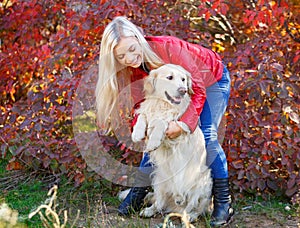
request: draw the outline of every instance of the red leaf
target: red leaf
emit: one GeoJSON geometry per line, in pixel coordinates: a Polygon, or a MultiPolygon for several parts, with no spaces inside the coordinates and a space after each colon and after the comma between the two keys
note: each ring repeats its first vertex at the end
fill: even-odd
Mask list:
{"type": "Polygon", "coordinates": [[[48,45],[46,44],[44,45],[43,45],[41,49],[42,49],[44,57],[45,56],[49,56],[51,52],[51,50],[50,50],[48,45]]]}
{"type": "Polygon", "coordinates": [[[16,115],[14,114],[12,114],[9,116],[9,120],[11,124],[14,124],[16,120],[16,115]]]}
{"type": "Polygon", "coordinates": [[[268,178],[267,182],[267,186],[273,190],[275,191],[278,190],[278,186],[279,187],[277,182],[275,181],[269,180],[268,178]]]}
{"type": "Polygon", "coordinates": [[[246,24],[249,22],[248,17],[244,16],[243,18],[243,22],[246,24]]]}
{"type": "Polygon", "coordinates": [[[50,164],[51,161],[49,157],[44,157],[42,160],[43,166],[44,168],[48,168],[50,164]]]}
{"type": "Polygon", "coordinates": [[[288,162],[288,157],[287,156],[283,156],[281,159],[281,163],[284,167],[288,162]]]}
{"type": "Polygon", "coordinates": [[[258,145],[263,143],[265,140],[263,137],[257,137],[254,142],[254,143],[258,145]]]}
{"type": "Polygon", "coordinates": [[[290,119],[294,122],[298,124],[300,123],[300,119],[299,115],[294,112],[292,112],[288,114],[290,119]]]}
{"type": "Polygon", "coordinates": [[[259,189],[263,191],[266,187],[266,181],[262,179],[258,180],[257,184],[259,189]]]}
{"type": "Polygon", "coordinates": [[[261,167],[261,171],[264,177],[270,176],[269,171],[269,169],[265,167],[261,167]]]}
{"type": "Polygon", "coordinates": [[[226,14],[229,9],[228,5],[223,3],[221,3],[221,5],[220,10],[221,14],[226,15],[226,14]]]}
{"type": "Polygon", "coordinates": [[[18,155],[27,147],[23,146],[19,146],[18,148],[14,153],[14,155],[18,155]]]}
{"type": "Polygon", "coordinates": [[[33,107],[31,107],[33,111],[38,112],[42,110],[43,109],[42,104],[42,103],[40,100],[39,102],[35,102],[32,106],[33,107]]]}
{"type": "Polygon", "coordinates": [[[212,6],[211,8],[214,9],[218,8],[218,7],[220,3],[219,1],[215,1],[212,6]]]}
{"type": "Polygon", "coordinates": [[[246,10],[246,15],[243,16],[243,20],[245,24],[246,22],[246,25],[249,21],[249,18],[252,13],[252,11],[248,10],[246,10]]]}
{"type": "Polygon", "coordinates": [[[6,170],[10,170],[8,171],[15,170],[20,170],[24,168],[24,166],[20,163],[17,161],[13,161],[11,162],[6,166],[6,170]]]}
{"type": "Polygon", "coordinates": [[[27,119],[26,120],[22,122],[22,123],[19,127],[20,129],[24,129],[25,127],[29,127],[31,123],[31,120],[27,119]]]}
{"type": "Polygon", "coordinates": [[[274,132],[272,133],[272,137],[276,139],[277,138],[282,138],[283,137],[283,133],[279,131],[274,132]]]}
{"type": "Polygon", "coordinates": [[[75,186],[78,187],[85,179],[84,175],[81,173],[77,173],[74,178],[75,182],[75,186]]]}
{"type": "Polygon", "coordinates": [[[208,11],[206,11],[205,14],[205,20],[208,21],[210,19],[211,13],[208,11]]]}
{"type": "Polygon", "coordinates": [[[279,71],[283,71],[283,66],[281,64],[277,63],[273,63],[272,65],[271,63],[271,67],[278,70],[279,71]]]}
{"type": "Polygon", "coordinates": [[[256,168],[252,168],[250,171],[251,175],[253,179],[258,179],[260,177],[260,173],[259,172],[256,168]]]}
{"type": "Polygon", "coordinates": [[[126,148],[126,144],[122,143],[120,147],[121,150],[125,150],[126,148]]]}
{"type": "Polygon", "coordinates": [[[237,179],[239,180],[244,178],[245,171],[244,170],[240,170],[238,173],[238,175],[237,179]]]}
{"type": "Polygon", "coordinates": [[[256,21],[257,23],[257,20],[254,20],[255,15],[256,17],[256,12],[252,11],[250,11],[250,14],[248,19],[250,20],[248,21],[256,21]]]}
{"type": "Polygon", "coordinates": [[[286,192],[285,192],[288,197],[290,197],[297,193],[298,192],[298,188],[296,184],[294,187],[286,190],[286,192]]]}
{"type": "Polygon", "coordinates": [[[257,19],[258,20],[263,23],[265,23],[265,15],[264,11],[260,11],[258,14],[257,19]]]}
{"type": "Polygon", "coordinates": [[[244,163],[243,160],[235,160],[237,161],[233,161],[232,164],[235,169],[240,169],[244,167],[244,163]]]}
{"type": "Polygon", "coordinates": [[[285,21],[285,16],[281,16],[280,19],[280,25],[283,26],[285,21]]]}
{"type": "Polygon", "coordinates": [[[293,63],[297,63],[299,61],[300,57],[300,55],[296,55],[293,59],[293,63]]]}
{"type": "Polygon", "coordinates": [[[289,179],[287,183],[287,188],[290,189],[295,185],[296,181],[295,177],[290,179],[289,179]]]}
{"type": "Polygon", "coordinates": [[[280,3],[280,7],[282,7],[288,9],[289,7],[289,6],[286,0],[281,0],[280,3]]]}

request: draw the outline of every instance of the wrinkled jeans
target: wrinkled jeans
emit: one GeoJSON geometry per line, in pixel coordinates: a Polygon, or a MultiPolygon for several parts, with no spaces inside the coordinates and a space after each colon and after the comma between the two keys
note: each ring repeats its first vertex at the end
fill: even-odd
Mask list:
{"type": "MultiPolygon", "coordinates": [[[[224,66],[223,74],[221,80],[206,88],[206,100],[202,111],[199,118],[199,126],[203,132],[206,144],[207,154],[207,165],[211,168],[212,178],[228,178],[228,170],[226,157],[225,153],[218,140],[218,128],[220,124],[227,107],[230,91],[230,75],[228,69],[224,66]]],[[[139,167],[142,172],[150,174],[152,170],[152,166],[149,162],[149,153],[144,153],[142,160],[139,167]]]]}

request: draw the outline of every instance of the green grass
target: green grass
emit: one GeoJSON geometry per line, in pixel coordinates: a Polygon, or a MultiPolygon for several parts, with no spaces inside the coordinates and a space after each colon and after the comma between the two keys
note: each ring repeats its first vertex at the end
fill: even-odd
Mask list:
{"type": "MultiPolygon", "coordinates": [[[[117,216],[115,212],[107,214],[106,210],[114,209],[118,206],[120,202],[114,195],[118,189],[109,182],[91,175],[80,187],[77,187],[64,176],[60,176],[57,203],[57,211],[60,211],[60,219],[63,220],[62,211],[65,210],[68,212],[68,228],[73,223],[76,217],[78,208],[80,210],[80,214],[79,218],[76,222],[75,227],[85,227],[90,228],[97,227],[118,228],[116,227],[129,228],[143,228],[152,227],[149,219],[141,219],[136,215],[129,219],[125,219],[117,216]]],[[[3,158],[0,162],[0,204],[4,202],[8,204],[13,209],[19,211],[19,222],[25,227],[36,228],[43,227],[38,214],[31,219],[28,218],[29,213],[45,202],[50,185],[41,176],[37,175],[26,182],[22,179],[13,189],[1,191],[6,186],[1,186],[1,180],[15,173],[4,169],[8,163],[3,158]]],[[[289,203],[288,199],[270,196],[266,200],[254,194],[248,196],[246,193],[235,198],[233,206],[237,212],[235,218],[236,221],[234,227],[245,227],[244,216],[250,216],[254,221],[262,215],[275,221],[282,226],[285,226],[287,217],[297,217],[298,213],[297,208],[289,203]],[[287,205],[291,210],[286,210],[287,205]]],[[[30,173],[24,171],[23,175],[30,177],[30,173]]],[[[203,221],[208,228],[209,221],[203,221]]]]}
{"type": "Polygon", "coordinates": [[[266,199],[260,196],[251,195],[247,195],[245,192],[244,197],[235,200],[234,204],[235,210],[239,213],[244,213],[248,212],[251,216],[255,217],[264,216],[285,227],[286,221],[287,223],[287,218],[299,218],[299,205],[291,205],[291,204],[288,198],[269,195],[266,199]]]}
{"type": "Polygon", "coordinates": [[[19,213],[20,222],[25,224],[29,227],[42,227],[42,225],[40,221],[37,216],[36,216],[29,220],[28,215],[30,212],[44,202],[47,192],[46,190],[41,188],[41,184],[37,181],[32,182],[34,183],[26,184],[17,187],[16,189],[9,191],[4,195],[5,199],[5,201],[10,207],[11,208],[18,211],[19,213]]]}
{"type": "Polygon", "coordinates": [[[245,195],[243,199],[241,198],[237,200],[236,201],[236,205],[239,210],[248,209],[254,212],[259,213],[263,212],[265,213],[269,213],[280,212],[286,215],[296,212],[296,208],[295,208],[290,204],[288,199],[284,197],[278,197],[269,195],[266,199],[260,196],[249,196],[245,195]],[[290,211],[285,210],[286,205],[287,206],[291,207],[290,211]]]}
{"type": "MultiPolygon", "coordinates": [[[[60,176],[59,186],[57,196],[57,212],[60,212],[59,215],[61,222],[63,222],[63,210],[68,211],[68,228],[73,223],[77,215],[77,210],[80,209],[80,218],[78,223],[84,224],[85,227],[94,227],[93,224],[97,213],[103,217],[103,213],[102,208],[95,209],[95,205],[102,205],[104,201],[107,206],[115,206],[119,204],[119,200],[111,194],[112,188],[111,183],[102,179],[93,179],[87,180],[79,187],[74,187],[74,183],[69,181],[65,176],[60,176]]],[[[9,190],[4,190],[7,186],[0,185],[0,205],[5,202],[11,209],[19,211],[19,221],[23,226],[21,227],[36,228],[43,227],[43,225],[38,214],[30,219],[29,220],[28,215],[40,206],[48,198],[47,194],[51,186],[45,182],[41,175],[33,175],[30,173],[25,171],[20,173],[27,178],[22,178],[16,186],[11,186],[8,176],[16,177],[18,172],[5,170],[8,161],[3,159],[0,162],[0,184],[2,179],[5,178],[5,183],[11,187],[9,190]]]]}
{"type": "MultiPolygon", "coordinates": [[[[45,199],[47,193],[47,189],[43,188],[41,182],[37,180],[31,180],[27,183],[14,186],[13,190],[4,190],[0,192],[0,203],[6,203],[10,208],[19,212],[19,222],[25,224],[29,227],[42,227],[42,225],[38,218],[36,217],[30,220],[28,219],[28,215],[31,211],[33,209],[39,206],[45,199]]],[[[7,164],[7,160],[0,160],[0,178],[4,178],[12,172],[4,170],[7,164]]]]}
{"type": "Polygon", "coordinates": [[[84,111],[84,114],[80,115],[74,117],[72,124],[73,124],[73,127],[77,133],[82,132],[89,132],[96,131],[97,129],[97,127],[95,123],[96,115],[94,111],[90,110],[86,111],[84,111]]]}

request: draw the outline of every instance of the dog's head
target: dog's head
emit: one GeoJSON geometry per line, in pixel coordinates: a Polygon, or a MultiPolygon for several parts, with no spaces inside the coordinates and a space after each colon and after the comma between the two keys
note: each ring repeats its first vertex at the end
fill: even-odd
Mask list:
{"type": "Polygon", "coordinates": [[[178,65],[170,64],[166,64],[151,71],[149,75],[145,80],[144,87],[145,95],[149,97],[150,96],[155,96],[163,99],[173,104],[180,104],[184,98],[192,94],[193,94],[191,76],[189,72],[182,67],[178,65]]]}

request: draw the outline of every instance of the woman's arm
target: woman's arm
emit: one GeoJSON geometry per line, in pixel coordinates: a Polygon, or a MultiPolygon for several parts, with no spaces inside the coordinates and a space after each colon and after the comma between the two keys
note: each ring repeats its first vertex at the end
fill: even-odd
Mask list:
{"type": "MultiPolygon", "coordinates": [[[[166,63],[170,63],[180,65],[192,74],[192,88],[194,93],[191,97],[191,102],[187,110],[179,120],[185,123],[188,127],[191,133],[195,130],[198,124],[199,116],[203,108],[206,97],[206,93],[205,86],[203,78],[208,71],[208,67],[203,63],[201,64],[198,58],[191,50],[190,44],[173,37],[151,37],[150,45],[153,49],[166,63]]],[[[172,124],[169,128],[170,134],[172,134],[172,129],[176,132],[176,127],[172,124]]]]}

